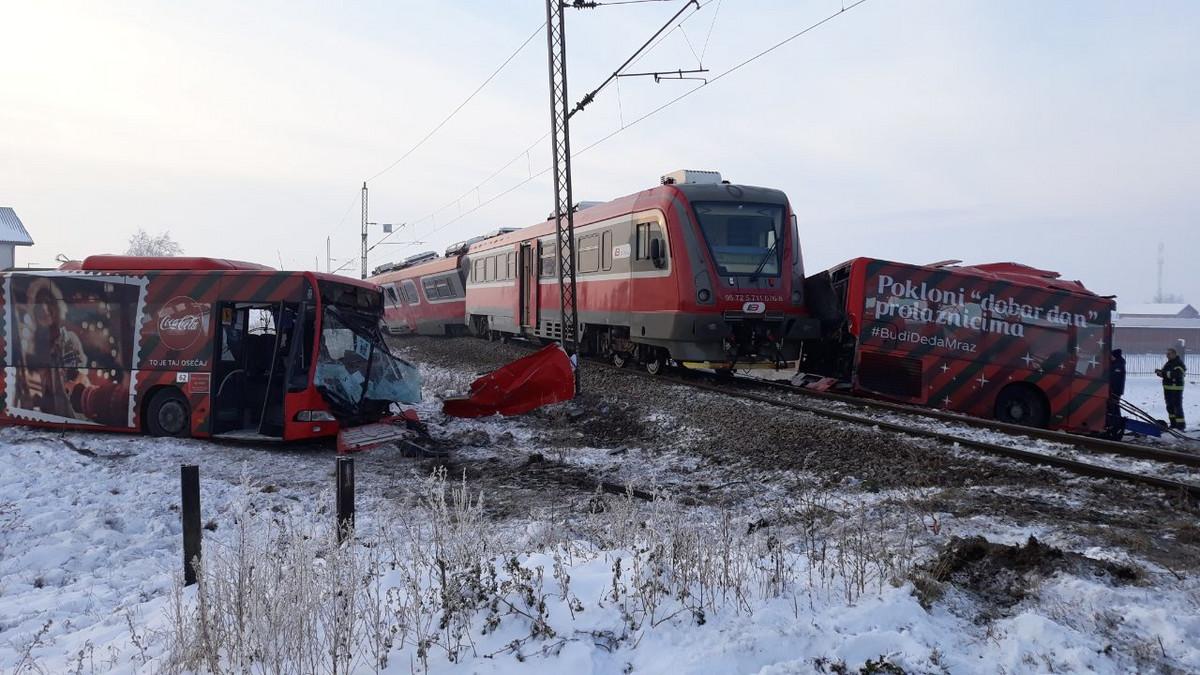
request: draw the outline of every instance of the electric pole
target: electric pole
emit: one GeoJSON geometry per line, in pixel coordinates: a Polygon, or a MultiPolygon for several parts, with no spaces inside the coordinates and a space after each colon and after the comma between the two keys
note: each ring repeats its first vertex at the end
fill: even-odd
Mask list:
{"type": "Polygon", "coordinates": [[[367,183],[364,181],[362,189],[362,197],[361,201],[362,213],[361,238],[361,279],[366,280],[368,272],[368,264],[367,260],[368,252],[368,192],[367,183]]]}
{"type": "Polygon", "coordinates": [[[562,0],[546,0],[551,126],[552,172],[555,200],[553,213],[555,217],[561,318],[561,344],[575,362],[575,392],[579,393],[580,383],[578,354],[579,350],[579,329],[577,315],[575,249],[569,120],[571,114],[568,98],[564,12],[565,6],[562,0]]]}
{"type": "Polygon", "coordinates": [[[332,273],[332,267],[331,244],[331,236],[327,236],[326,247],[327,273],[332,273]]]}

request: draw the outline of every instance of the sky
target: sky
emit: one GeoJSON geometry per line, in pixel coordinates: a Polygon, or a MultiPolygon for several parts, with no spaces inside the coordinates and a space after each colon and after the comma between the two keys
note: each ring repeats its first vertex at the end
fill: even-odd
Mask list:
{"type": "MultiPolygon", "coordinates": [[[[682,168],[718,170],[731,182],[782,188],[799,218],[807,270],[816,271],[860,255],[918,263],[1016,261],[1057,272],[1128,304],[1150,301],[1156,292],[1158,244],[1166,245],[1163,290],[1200,304],[1200,85],[1200,2],[869,1],[842,13],[842,0],[704,0],[629,71],[707,68],[711,83],[650,117],[631,123],[702,82],[622,78],[572,119],[572,147],[580,152],[573,164],[576,200],[607,200],[654,186],[663,173],[682,168]],[[835,18],[718,80],[714,77],[832,14],[835,18]]],[[[243,259],[293,269],[325,269],[327,236],[335,268],[357,275],[361,184],[370,178],[369,221],[407,225],[371,251],[371,267],[501,227],[535,225],[551,211],[550,156],[544,1],[534,0],[435,2],[23,2],[0,0],[0,205],[15,207],[37,245],[17,251],[17,265],[53,265],[55,257],[122,252],[134,230],[168,231],[189,254],[243,259]],[[528,39],[528,43],[471,102],[405,160],[391,167],[528,39]]],[[[599,84],[685,3],[672,0],[568,11],[567,23],[569,90],[574,101],[599,84]]],[[[384,237],[380,226],[370,226],[372,244],[384,237]]]]}

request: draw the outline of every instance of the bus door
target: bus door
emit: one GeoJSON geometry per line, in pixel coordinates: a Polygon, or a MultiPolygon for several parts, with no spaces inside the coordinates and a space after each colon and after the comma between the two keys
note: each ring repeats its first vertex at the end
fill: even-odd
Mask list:
{"type": "Polygon", "coordinates": [[[213,406],[212,432],[214,436],[282,438],[284,426],[284,400],[288,379],[288,365],[292,361],[293,341],[298,324],[298,305],[294,303],[249,303],[225,302],[219,304],[220,329],[216,333],[213,406]]]}
{"type": "Polygon", "coordinates": [[[521,329],[530,328],[536,328],[539,279],[538,274],[538,256],[539,241],[521,243],[519,259],[519,321],[521,329]]]}

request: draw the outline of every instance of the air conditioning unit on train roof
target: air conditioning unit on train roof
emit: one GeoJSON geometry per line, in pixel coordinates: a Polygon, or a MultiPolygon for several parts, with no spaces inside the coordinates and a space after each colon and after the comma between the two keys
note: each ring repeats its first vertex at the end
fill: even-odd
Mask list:
{"type": "Polygon", "coordinates": [[[723,180],[720,172],[715,171],[693,170],[683,169],[666,174],[661,177],[661,184],[721,184],[723,180]]]}

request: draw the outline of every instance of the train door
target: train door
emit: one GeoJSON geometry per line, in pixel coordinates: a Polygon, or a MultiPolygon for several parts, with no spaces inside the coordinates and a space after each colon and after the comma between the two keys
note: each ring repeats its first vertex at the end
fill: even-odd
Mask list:
{"type": "Polygon", "coordinates": [[[519,324],[523,333],[525,329],[535,329],[537,325],[537,310],[539,282],[538,265],[539,257],[538,253],[539,243],[535,241],[520,244],[519,267],[519,324]]]}

